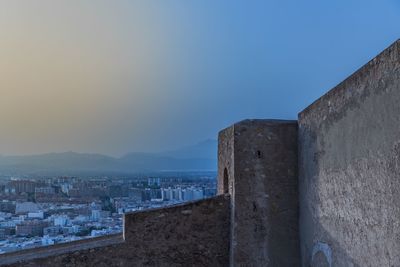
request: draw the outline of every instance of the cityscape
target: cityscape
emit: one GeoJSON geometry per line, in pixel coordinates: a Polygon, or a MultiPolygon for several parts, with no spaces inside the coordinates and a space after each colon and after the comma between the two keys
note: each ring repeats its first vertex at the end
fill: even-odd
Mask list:
{"type": "Polygon", "coordinates": [[[36,178],[22,177],[8,177],[1,180],[0,189],[1,200],[0,205],[0,254],[25,249],[62,243],[106,235],[121,233],[123,228],[123,213],[158,208],[190,201],[211,197],[216,194],[216,185],[215,172],[204,172],[192,173],[188,172],[169,174],[162,173],[151,175],[138,175],[126,177],[58,177],[36,178]]]}
{"type": "Polygon", "coordinates": [[[224,267],[228,266],[285,267],[400,266],[400,0],[368,1],[268,1],[155,1],[57,0],[22,1],[0,0],[0,267],[224,267]]]}

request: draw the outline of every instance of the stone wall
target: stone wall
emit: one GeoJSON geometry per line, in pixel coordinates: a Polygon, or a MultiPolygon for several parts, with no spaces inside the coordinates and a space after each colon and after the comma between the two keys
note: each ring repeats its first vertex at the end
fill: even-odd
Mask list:
{"type": "Polygon", "coordinates": [[[301,242],[302,266],[378,266],[400,266],[400,109],[400,42],[398,41],[385,51],[305,110],[299,114],[300,229],[301,242]]]}
{"type": "Polygon", "coordinates": [[[46,266],[50,267],[59,266],[104,266],[108,267],[115,266],[228,266],[229,244],[229,225],[230,203],[228,195],[222,195],[217,197],[181,205],[166,208],[126,214],[124,218],[124,239],[120,236],[105,237],[77,242],[21,251],[0,256],[0,263],[9,266],[46,266]]]}
{"type": "Polygon", "coordinates": [[[297,144],[297,121],[259,120],[244,120],[220,132],[219,137],[219,172],[219,193],[226,192],[226,184],[230,185],[228,190],[231,195],[231,253],[230,258],[231,266],[299,266],[298,219],[297,144]]]}

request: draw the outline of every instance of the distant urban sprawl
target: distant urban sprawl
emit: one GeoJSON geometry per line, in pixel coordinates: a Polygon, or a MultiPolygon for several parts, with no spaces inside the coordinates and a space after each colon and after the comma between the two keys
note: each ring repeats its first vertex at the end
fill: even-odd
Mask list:
{"type": "Polygon", "coordinates": [[[215,173],[189,173],[170,175],[164,173],[159,175],[140,175],[129,177],[68,177],[34,178],[26,177],[22,178],[6,177],[0,181],[0,193],[2,201],[0,203],[0,253],[5,253],[17,250],[66,242],[122,232],[122,213],[172,205],[213,196],[216,194],[216,186],[215,173]]]}

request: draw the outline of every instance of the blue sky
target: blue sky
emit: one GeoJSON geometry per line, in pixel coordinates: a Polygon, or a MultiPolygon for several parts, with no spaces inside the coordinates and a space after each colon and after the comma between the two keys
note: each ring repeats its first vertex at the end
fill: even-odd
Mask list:
{"type": "Polygon", "coordinates": [[[248,118],[295,119],[300,111],[364,64],[400,37],[400,3],[393,0],[371,1],[296,1],[292,0],[268,1],[205,0],[201,1],[109,1],[101,0],[79,1],[57,1],[45,0],[26,3],[8,0],[0,3],[0,28],[4,42],[0,46],[0,56],[5,59],[0,64],[0,69],[7,78],[0,80],[2,93],[0,122],[5,130],[0,133],[0,154],[20,154],[67,151],[92,152],[119,155],[132,151],[157,151],[188,145],[209,138],[215,138],[219,130],[237,121],[248,118]]]}

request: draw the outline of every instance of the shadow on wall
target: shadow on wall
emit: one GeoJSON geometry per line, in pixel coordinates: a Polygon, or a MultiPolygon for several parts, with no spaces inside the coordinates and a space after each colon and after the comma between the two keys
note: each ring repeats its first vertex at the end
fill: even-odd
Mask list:
{"type": "Polygon", "coordinates": [[[320,267],[349,266],[354,267],[360,267],[348,254],[345,250],[341,248],[339,243],[336,238],[331,235],[324,227],[321,223],[321,217],[318,209],[314,206],[321,201],[316,191],[311,188],[320,188],[320,180],[318,179],[319,171],[319,155],[325,151],[318,151],[316,146],[318,141],[317,136],[313,131],[304,128],[299,130],[299,135],[303,138],[299,144],[299,149],[300,153],[299,162],[300,216],[300,246],[302,262],[301,266],[320,267]],[[312,159],[305,164],[302,159],[312,159]]]}
{"type": "Polygon", "coordinates": [[[223,185],[223,190],[224,194],[230,193],[229,192],[229,177],[227,168],[224,168],[223,185]]]}

